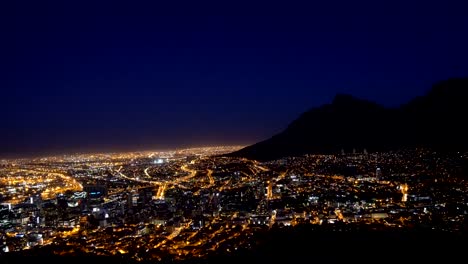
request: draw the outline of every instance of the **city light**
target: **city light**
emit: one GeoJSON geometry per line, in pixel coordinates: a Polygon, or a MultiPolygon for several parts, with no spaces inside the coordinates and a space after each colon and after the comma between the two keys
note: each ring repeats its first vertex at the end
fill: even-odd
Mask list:
{"type": "MultiPolygon", "coordinates": [[[[458,225],[466,213],[464,205],[458,204],[450,215],[445,212],[452,202],[465,196],[464,182],[454,177],[450,166],[441,166],[442,170],[427,170],[421,165],[432,159],[441,164],[452,164],[454,157],[440,156],[426,150],[403,150],[398,152],[330,155],[307,155],[263,162],[219,155],[241,148],[237,146],[189,149],[163,152],[146,152],[80,155],[26,160],[12,160],[10,164],[0,167],[1,202],[0,211],[4,215],[0,222],[0,228],[6,234],[1,252],[21,251],[45,245],[68,247],[95,255],[128,255],[135,260],[159,260],[159,252],[164,252],[179,260],[206,257],[217,251],[234,252],[241,249],[251,249],[252,237],[269,229],[294,227],[300,225],[335,226],[340,229],[360,224],[378,226],[389,229],[402,229],[418,221],[437,229],[440,225],[430,226],[431,217],[440,214],[445,225],[458,225]],[[450,184],[452,192],[442,192],[437,188],[450,184]],[[166,157],[162,163],[153,157],[166,157]],[[142,252],[134,255],[136,246],[142,252]],[[349,169],[343,174],[342,167],[349,169]]],[[[457,153],[457,159],[466,158],[467,154],[457,153]]]]}

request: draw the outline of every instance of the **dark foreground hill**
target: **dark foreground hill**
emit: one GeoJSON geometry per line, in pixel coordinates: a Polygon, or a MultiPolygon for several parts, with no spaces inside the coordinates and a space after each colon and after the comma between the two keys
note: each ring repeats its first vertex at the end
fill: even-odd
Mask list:
{"type": "Polygon", "coordinates": [[[393,229],[384,228],[380,225],[360,225],[353,226],[336,224],[328,226],[321,226],[306,224],[293,227],[275,228],[252,238],[252,244],[259,244],[254,249],[237,252],[217,252],[205,259],[190,259],[179,261],[168,258],[162,261],[146,260],[139,262],[129,257],[110,257],[70,255],[65,257],[49,255],[47,251],[39,250],[32,252],[13,252],[0,258],[1,264],[32,263],[38,262],[50,264],[54,263],[97,263],[101,264],[108,263],[116,264],[125,263],[195,264],[236,263],[371,263],[431,263],[435,261],[442,263],[450,263],[455,262],[465,257],[465,246],[468,241],[467,232],[450,232],[436,231],[429,228],[393,229]]]}
{"type": "Polygon", "coordinates": [[[270,160],[283,157],[317,153],[324,154],[330,153],[349,152],[355,150],[382,151],[405,147],[426,147],[444,150],[455,151],[468,149],[466,118],[468,111],[468,78],[452,79],[438,83],[424,96],[418,97],[397,108],[387,108],[373,102],[359,99],[349,95],[337,95],[331,103],[310,110],[304,113],[290,124],[284,131],[268,139],[227,155],[260,160],[270,160]]]}

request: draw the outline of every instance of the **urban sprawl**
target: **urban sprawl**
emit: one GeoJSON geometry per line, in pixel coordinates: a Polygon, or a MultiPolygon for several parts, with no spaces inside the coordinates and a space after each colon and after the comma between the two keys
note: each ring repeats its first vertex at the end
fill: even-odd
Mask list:
{"type": "Polygon", "coordinates": [[[340,226],[367,224],[387,228],[405,228],[419,224],[445,232],[460,232],[468,215],[468,186],[461,175],[461,166],[468,158],[468,153],[439,153],[424,149],[416,149],[368,154],[366,150],[353,150],[332,155],[308,155],[265,162],[221,156],[236,150],[241,146],[228,146],[185,149],[181,150],[122,153],[65,155],[52,157],[0,161],[0,255],[43,247],[53,247],[54,254],[65,255],[77,252],[102,256],[126,255],[135,260],[151,259],[160,260],[168,256],[173,259],[204,258],[215,252],[232,252],[255,247],[254,234],[274,228],[287,228],[301,224],[340,226]]]}

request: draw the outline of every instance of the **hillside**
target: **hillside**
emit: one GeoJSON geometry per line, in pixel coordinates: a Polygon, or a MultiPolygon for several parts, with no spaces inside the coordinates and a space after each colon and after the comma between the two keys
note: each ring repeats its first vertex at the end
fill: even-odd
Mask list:
{"type": "Polygon", "coordinates": [[[227,155],[260,160],[270,160],[288,156],[318,153],[323,154],[338,153],[342,150],[350,152],[354,149],[361,152],[364,148],[370,151],[382,151],[404,147],[427,147],[444,150],[468,150],[468,144],[466,138],[468,130],[465,124],[466,120],[465,114],[468,110],[468,78],[445,80],[434,85],[425,96],[418,97],[397,108],[387,108],[373,102],[356,98],[351,95],[338,94],[331,103],[310,110],[304,113],[290,124],[284,131],[270,138],[227,155]]]}

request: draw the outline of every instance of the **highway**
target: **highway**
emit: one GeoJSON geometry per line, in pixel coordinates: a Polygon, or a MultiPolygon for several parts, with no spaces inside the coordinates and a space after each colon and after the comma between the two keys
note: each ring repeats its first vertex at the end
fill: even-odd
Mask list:
{"type": "MultiPolygon", "coordinates": [[[[181,170],[190,173],[186,176],[177,178],[171,181],[167,182],[140,179],[129,177],[120,171],[123,169],[120,166],[116,171],[120,177],[124,178],[124,179],[133,181],[141,183],[145,183],[158,186],[157,194],[156,195],[157,199],[163,200],[165,192],[170,185],[175,185],[179,187],[186,188],[185,186],[181,185],[181,183],[188,181],[196,176],[197,172],[196,170],[188,168],[188,163],[180,167],[181,170]]],[[[151,167],[147,167],[144,171],[145,176],[150,179],[154,178],[148,172],[151,167]]],[[[189,164],[194,164],[196,160],[192,160],[189,164]]],[[[212,179],[211,175],[212,171],[209,173],[209,177],[212,179]]],[[[214,185],[214,180],[212,182],[214,185]]],[[[211,179],[210,182],[211,184],[211,179]]]]}

